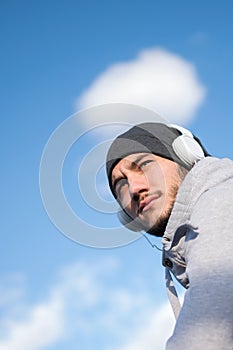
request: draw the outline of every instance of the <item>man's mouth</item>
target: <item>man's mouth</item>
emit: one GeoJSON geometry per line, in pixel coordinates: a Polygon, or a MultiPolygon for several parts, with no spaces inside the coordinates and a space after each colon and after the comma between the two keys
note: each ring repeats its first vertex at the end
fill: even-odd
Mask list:
{"type": "Polygon", "coordinates": [[[137,214],[138,215],[145,212],[151,208],[155,201],[159,198],[161,194],[159,193],[155,193],[157,194],[149,195],[141,200],[140,200],[138,209],[137,214]]]}

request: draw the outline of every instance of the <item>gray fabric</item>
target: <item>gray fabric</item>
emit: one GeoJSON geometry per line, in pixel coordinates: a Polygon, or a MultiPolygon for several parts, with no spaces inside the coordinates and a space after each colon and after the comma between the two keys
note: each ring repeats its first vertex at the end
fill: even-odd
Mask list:
{"type": "Polygon", "coordinates": [[[197,350],[203,349],[208,350],[233,350],[233,344],[233,162],[228,159],[219,159],[207,157],[197,163],[186,177],[178,192],[175,204],[163,238],[164,250],[163,263],[174,275],[179,282],[187,289],[182,307],[177,320],[173,335],[167,342],[166,350],[178,350],[182,349],[197,350]]]}
{"type": "Polygon", "coordinates": [[[170,272],[168,268],[166,268],[165,271],[165,275],[166,285],[168,297],[172,307],[174,314],[176,320],[177,320],[180,312],[181,306],[178,295],[176,291],[174,283],[170,272]]]}

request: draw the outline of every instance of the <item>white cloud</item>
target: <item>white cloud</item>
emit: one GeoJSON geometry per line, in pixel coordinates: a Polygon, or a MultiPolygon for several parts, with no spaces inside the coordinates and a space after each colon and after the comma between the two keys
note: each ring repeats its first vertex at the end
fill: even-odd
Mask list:
{"type": "Polygon", "coordinates": [[[62,307],[61,301],[52,299],[47,302],[41,303],[36,305],[24,315],[24,319],[20,321],[11,320],[6,322],[5,327],[7,331],[6,339],[0,340],[0,350],[33,350],[42,349],[60,338],[63,334],[62,307]]]}
{"type": "MultiPolygon", "coordinates": [[[[0,319],[0,322],[4,336],[0,341],[0,350],[35,350],[44,349],[53,344],[66,337],[67,332],[71,331],[74,324],[80,327],[88,323],[82,313],[97,303],[100,297],[98,290],[98,284],[96,280],[98,271],[100,264],[97,269],[88,267],[87,264],[76,263],[63,269],[59,274],[59,278],[57,284],[49,287],[47,299],[30,306],[25,307],[18,312],[16,301],[14,302],[16,311],[15,314],[11,309],[11,314],[5,314],[4,318],[0,319]],[[78,309],[80,314],[72,315],[72,309],[78,309]]],[[[107,268],[113,268],[114,264],[110,261],[107,268]]],[[[17,302],[20,303],[17,295],[17,302]]],[[[12,296],[14,288],[12,286],[12,296]]],[[[104,266],[102,272],[104,275],[104,266]]]]}
{"type": "MultiPolygon", "coordinates": [[[[94,348],[94,342],[98,341],[99,346],[103,349],[120,350],[151,350],[155,348],[159,350],[164,349],[166,340],[171,333],[174,322],[171,309],[167,302],[162,308],[154,304],[155,299],[151,297],[151,290],[146,287],[147,282],[141,277],[141,283],[136,286],[133,280],[128,280],[127,284],[118,284],[122,272],[117,260],[110,259],[101,259],[96,265],[89,262],[79,262],[66,267],[58,275],[57,283],[49,287],[47,293],[47,298],[37,303],[25,306],[15,313],[5,313],[0,319],[1,328],[0,350],[40,350],[55,347],[61,342],[68,348],[67,342],[75,342],[75,348],[94,348]]],[[[17,296],[16,304],[21,302],[17,296]]]]}
{"type": "MultiPolygon", "coordinates": [[[[158,113],[173,122],[184,124],[190,120],[195,114],[197,110],[203,102],[205,95],[205,88],[200,81],[194,64],[175,54],[159,48],[154,48],[141,51],[135,59],[129,61],[114,63],[95,79],[89,88],[83,92],[76,102],[76,108],[81,109],[86,108],[101,104],[112,103],[127,103],[137,105],[148,108],[158,113]]],[[[126,117],[122,120],[117,120],[108,115],[108,120],[103,120],[98,116],[100,122],[112,122],[123,121],[131,123],[136,121],[130,116],[126,117]]],[[[83,122],[88,123],[87,116],[83,122]]]]}
{"type": "Polygon", "coordinates": [[[42,349],[62,337],[64,324],[63,323],[63,308],[64,306],[61,299],[56,297],[53,291],[51,296],[47,300],[37,303],[31,307],[25,305],[25,294],[20,298],[14,290],[18,291],[18,286],[12,287],[8,291],[11,296],[11,306],[7,314],[5,309],[5,315],[0,319],[1,329],[3,335],[0,339],[0,350],[35,350],[42,349]]]}
{"type": "Polygon", "coordinates": [[[147,316],[147,323],[135,331],[133,333],[133,337],[124,345],[117,350],[154,350],[152,349],[160,350],[164,350],[166,341],[171,335],[174,327],[174,320],[171,316],[171,307],[168,302],[167,302],[158,309],[152,309],[147,316]]]}

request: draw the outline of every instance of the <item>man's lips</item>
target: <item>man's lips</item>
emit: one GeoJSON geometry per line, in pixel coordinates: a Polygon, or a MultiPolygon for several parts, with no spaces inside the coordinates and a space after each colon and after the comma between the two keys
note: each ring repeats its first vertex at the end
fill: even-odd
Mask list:
{"type": "Polygon", "coordinates": [[[142,214],[141,213],[146,211],[150,209],[153,204],[155,200],[156,200],[161,196],[158,194],[153,194],[155,195],[150,195],[145,198],[139,202],[138,214],[142,214]]]}

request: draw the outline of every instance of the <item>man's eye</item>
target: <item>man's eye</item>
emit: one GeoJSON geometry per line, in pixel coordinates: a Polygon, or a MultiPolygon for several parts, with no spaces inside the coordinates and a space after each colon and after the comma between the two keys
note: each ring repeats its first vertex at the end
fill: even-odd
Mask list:
{"type": "Polygon", "coordinates": [[[146,166],[150,163],[152,162],[152,160],[148,160],[150,159],[144,161],[139,165],[140,169],[146,166]]]}
{"type": "Polygon", "coordinates": [[[128,180],[124,178],[120,179],[117,181],[117,183],[115,189],[117,196],[121,194],[123,187],[128,184],[128,180]]]}

